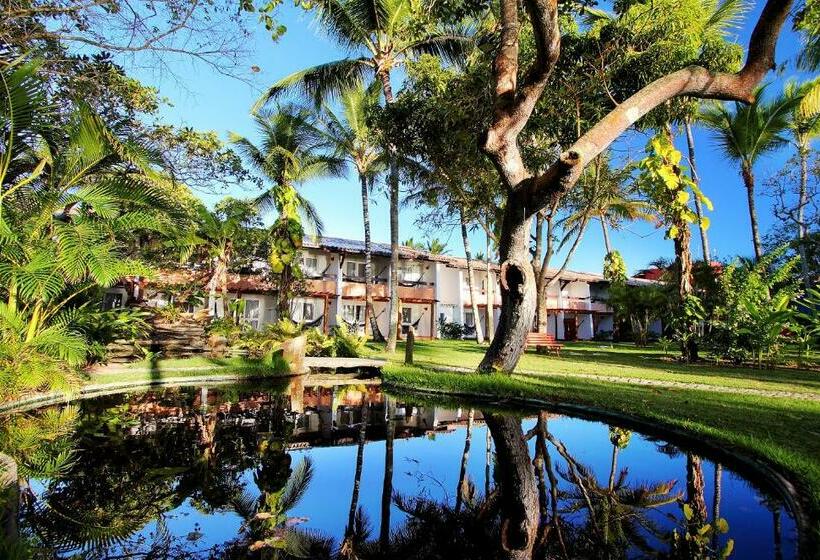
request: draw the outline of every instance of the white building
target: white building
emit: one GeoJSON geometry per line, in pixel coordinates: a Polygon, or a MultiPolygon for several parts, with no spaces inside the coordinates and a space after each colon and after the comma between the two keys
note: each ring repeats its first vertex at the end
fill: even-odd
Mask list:
{"type": "MultiPolygon", "coordinates": [[[[303,293],[291,302],[290,317],[295,321],[315,326],[327,331],[340,320],[367,334],[371,327],[365,317],[364,245],[362,241],[323,237],[305,239],[300,263],[305,277],[303,293]]],[[[439,337],[439,323],[451,322],[474,327],[475,321],[468,283],[466,259],[429,253],[403,246],[400,250],[399,293],[401,304],[401,333],[413,326],[419,338],[439,337]]],[[[613,310],[606,304],[608,282],[600,275],[565,270],[547,293],[548,332],[560,340],[591,339],[597,333],[613,331],[613,310]]],[[[250,325],[257,329],[275,321],[277,296],[275,287],[264,279],[264,274],[229,274],[228,289],[230,300],[243,299],[242,317],[250,325]]],[[[209,279],[196,271],[182,270],[160,273],[156,286],[140,281],[110,289],[105,300],[113,305],[125,305],[134,294],[149,305],[164,306],[171,298],[161,286],[201,286],[200,291],[207,296],[209,279]]],[[[501,299],[497,264],[474,261],[474,283],[482,330],[487,333],[488,307],[491,311],[493,330],[499,321],[501,299]]],[[[372,267],[374,279],[372,294],[374,311],[381,333],[387,334],[390,285],[390,244],[372,243],[372,267]]],[[[191,311],[206,309],[219,317],[224,313],[219,292],[215,300],[205,296],[202,302],[191,306],[191,311]]],[[[661,326],[659,321],[651,330],[659,334],[661,326]]],[[[635,285],[652,281],[632,279],[635,285]]]]}

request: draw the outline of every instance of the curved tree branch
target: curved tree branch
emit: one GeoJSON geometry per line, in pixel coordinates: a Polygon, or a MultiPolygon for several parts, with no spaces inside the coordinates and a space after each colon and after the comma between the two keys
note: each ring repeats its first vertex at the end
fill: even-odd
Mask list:
{"type": "Polygon", "coordinates": [[[659,78],[628,98],[582,136],[544,173],[525,182],[521,187],[527,189],[523,198],[527,203],[527,214],[532,215],[552,200],[574,185],[580,177],[584,167],[644,115],[668,100],[680,96],[738,101],[748,103],[754,101],[754,90],[768,71],[774,67],[776,42],[791,5],[791,0],[768,0],[751,36],[747,61],[743,68],[736,74],[714,73],[702,67],[692,66],[659,78]]]}

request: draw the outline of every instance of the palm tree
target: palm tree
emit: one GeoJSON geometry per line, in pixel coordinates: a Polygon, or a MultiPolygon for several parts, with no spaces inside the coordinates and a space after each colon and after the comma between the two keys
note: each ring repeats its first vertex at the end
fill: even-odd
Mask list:
{"type": "Polygon", "coordinates": [[[785,86],[782,99],[792,103],[792,107],[788,122],[788,128],[795,146],[800,163],[800,180],[797,213],[796,217],[797,227],[798,248],[801,259],[802,272],[804,284],[807,289],[811,287],[811,280],[806,250],[805,240],[808,234],[808,230],[805,220],[805,209],[809,202],[808,197],[808,161],[811,148],[811,142],[820,135],[820,78],[816,78],[800,84],[793,81],[788,82],[785,86]]]}
{"type": "Polygon", "coordinates": [[[373,142],[374,134],[367,122],[367,114],[370,109],[378,104],[379,90],[372,87],[366,89],[360,81],[356,86],[342,92],[340,98],[342,114],[337,116],[326,104],[324,110],[324,131],[337,156],[344,158],[357,172],[361,186],[361,192],[365,247],[365,314],[369,319],[373,339],[377,342],[384,342],[373,308],[372,291],[373,282],[371,229],[369,203],[369,194],[376,175],[383,171],[385,160],[383,151],[373,142]]]}
{"type": "Polygon", "coordinates": [[[652,220],[647,203],[639,198],[635,188],[627,184],[634,166],[628,164],[618,168],[612,168],[608,155],[602,155],[589,165],[589,179],[582,182],[583,202],[576,211],[564,220],[563,225],[566,231],[565,241],[577,234],[586,220],[597,219],[601,226],[607,255],[613,251],[609,233],[609,229],[619,229],[624,222],[639,220],[652,220]]]}
{"type": "MultiPolygon", "coordinates": [[[[480,344],[484,343],[483,331],[478,309],[478,300],[475,288],[474,264],[468,232],[468,221],[463,206],[459,206],[459,211],[461,234],[464,247],[467,266],[467,276],[468,288],[474,320],[474,325],[476,337],[476,341],[480,344]]],[[[458,290],[462,289],[460,285],[458,290]]]]}
{"type": "Polygon", "coordinates": [[[716,145],[720,148],[725,156],[739,165],[746,192],[755,258],[760,261],[762,253],[755,202],[755,188],[754,165],[763,156],[785,145],[787,140],[783,133],[787,130],[790,114],[796,104],[794,100],[781,98],[767,103],[763,98],[764,88],[758,88],[753,103],[747,105],[735,102],[730,110],[729,104],[715,103],[704,106],[700,114],[700,121],[713,132],[716,145]]]}
{"type": "Polygon", "coordinates": [[[263,111],[254,115],[257,132],[261,139],[258,145],[239,135],[232,133],[232,141],[239,151],[255,170],[271,183],[271,187],[256,198],[255,202],[261,211],[275,209],[279,217],[270,229],[273,241],[269,258],[272,271],[279,276],[279,295],[277,304],[279,318],[288,316],[294,279],[298,276],[297,256],[304,236],[304,224],[308,224],[320,236],[322,231],[322,223],[314,206],[300,194],[296,187],[312,179],[344,176],[345,161],[332,152],[326,136],[320,129],[313,113],[305,108],[287,104],[274,111],[263,111]]]}
{"type": "Polygon", "coordinates": [[[208,306],[210,315],[216,315],[216,294],[218,286],[221,293],[223,316],[228,317],[228,272],[232,263],[234,248],[234,239],[241,235],[244,228],[257,217],[257,209],[255,203],[227,198],[220,202],[215,211],[210,211],[201,204],[196,208],[196,231],[192,231],[184,238],[171,242],[180,246],[182,260],[187,261],[195,250],[208,256],[213,264],[213,269],[209,283],[209,296],[208,306]]]}
{"type": "Polygon", "coordinates": [[[446,254],[447,250],[446,248],[446,244],[442,242],[437,238],[433,238],[426,241],[425,250],[432,254],[446,254]]]}
{"type": "MultiPolygon", "coordinates": [[[[326,32],[353,56],[322,64],[293,73],[272,85],[256,104],[255,110],[286,92],[295,92],[318,101],[329,99],[352,87],[367,77],[377,79],[387,104],[394,102],[391,74],[393,69],[403,66],[408,60],[423,54],[437,55],[448,61],[455,61],[461,58],[471,43],[465,36],[436,27],[430,30],[429,26],[416,26],[419,14],[417,4],[409,0],[318,0],[315,4],[320,24],[326,32]],[[419,32],[420,27],[428,31],[419,32]]],[[[390,170],[388,179],[390,207],[391,243],[391,259],[390,330],[388,336],[387,351],[395,351],[398,329],[399,302],[398,297],[399,237],[399,181],[396,148],[388,139],[390,170]]]]}

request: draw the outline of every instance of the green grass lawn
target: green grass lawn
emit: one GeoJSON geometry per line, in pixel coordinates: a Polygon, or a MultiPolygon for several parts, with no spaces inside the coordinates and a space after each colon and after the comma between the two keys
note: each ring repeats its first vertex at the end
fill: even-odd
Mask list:
{"type": "MultiPolygon", "coordinates": [[[[820,371],[790,368],[762,369],[705,363],[689,365],[675,362],[672,358],[673,354],[667,356],[657,347],[638,348],[631,344],[614,344],[591,342],[575,342],[566,344],[559,357],[527,351],[519,363],[518,372],[579,374],[624,377],[707,384],[775,391],[808,392],[820,393],[820,371]]],[[[487,348],[470,341],[437,340],[433,341],[416,341],[414,359],[416,365],[477,367],[487,348]]],[[[396,354],[389,355],[372,345],[373,357],[382,357],[395,362],[403,361],[404,349],[401,343],[396,354]]]]}

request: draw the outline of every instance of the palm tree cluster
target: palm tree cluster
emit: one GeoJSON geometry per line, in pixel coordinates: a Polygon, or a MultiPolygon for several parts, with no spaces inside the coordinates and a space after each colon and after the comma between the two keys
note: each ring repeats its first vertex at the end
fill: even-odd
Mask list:
{"type": "Polygon", "coordinates": [[[107,287],[126,275],[147,275],[149,267],[128,255],[128,238],[143,232],[159,234],[169,229],[175,217],[169,181],[160,171],[150,147],[113,133],[86,104],[74,104],[62,126],[53,126],[57,116],[37,73],[38,62],[22,60],[1,63],[0,74],[5,95],[0,96],[0,131],[4,148],[0,162],[0,278],[4,287],[0,311],[0,367],[3,396],[43,388],[68,388],[73,379],[71,368],[85,361],[88,342],[77,327],[78,311],[100,287],[107,287]]]}

